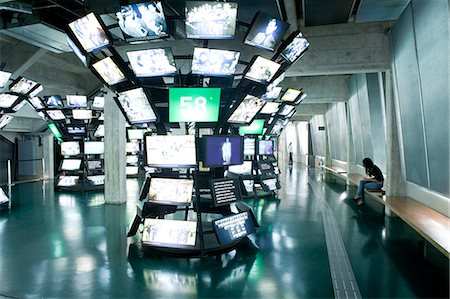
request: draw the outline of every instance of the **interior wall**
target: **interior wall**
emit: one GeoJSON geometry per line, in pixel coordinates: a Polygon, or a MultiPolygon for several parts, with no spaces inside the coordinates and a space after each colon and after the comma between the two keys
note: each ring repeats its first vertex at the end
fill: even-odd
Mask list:
{"type": "Polygon", "coordinates": [[[326,127],[327,137],[329,141],[329,146],[331,158],[335,160],[343,161],[347,161],[347,142],[348,138],[347,133],[347,125],[346,106],[345,102],[338,102],[334,104],[329,104],[326,114],[326,121],[327,123],[326,127]]]}
{"type": "Polygon", "coordinates": [[[316,115],[311,118],[310,123],[310,135],[312,146],[312,150],[313,151],[308,154],[320,157],[324,157],[325,155],[325,125],[324,116],[322,115],[316,115]]]}

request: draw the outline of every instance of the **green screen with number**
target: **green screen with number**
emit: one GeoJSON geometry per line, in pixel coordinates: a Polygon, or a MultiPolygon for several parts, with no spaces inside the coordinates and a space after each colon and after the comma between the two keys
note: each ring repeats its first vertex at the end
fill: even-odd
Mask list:
{"type": "Polygon", "coordinates": [[[221,88],[169,88],[169,122],[217,122],[218,120],[220,101],[221,88]]]}

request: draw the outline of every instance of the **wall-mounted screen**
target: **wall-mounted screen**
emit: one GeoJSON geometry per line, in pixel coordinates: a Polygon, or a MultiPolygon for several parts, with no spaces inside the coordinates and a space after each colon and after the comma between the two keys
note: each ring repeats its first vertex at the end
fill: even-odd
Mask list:
{"type": "Polygon", "coordinates": [[[134,4],[122,6],[116,14],[120,28],[124,36],[125,41],[129,42],[146,40],[165,37],[169,36],[167,25],[162,6],[161,1],[150,1],[142,3],[134,4]]]}
{"type": "Polygon", "coordinates": [[[255,155],[255,144],[256,140],[253,138],[244,138],[244,155],[246,156],[250,156],[255,155]]]}
{"type": "Polygon", "coordinates": [[[261,110],[266,102],[256,97],[249,95],[247,95],[233,112],[228,120],[229,123],[242,124],[249,124],[260,110],[261,110]]]}
{"type": "Polygon", "coordinates": [[[155,136],[146,136],[146,152],[147,164],[152,166],[169,167],[184,167],[196,165],[196,158],[195,135],[171,135],[159,136],[155,136]]]}
{"type": "Polygon", "coordinates": [[[137,166],[126,166],[126,175],[138,175],[139,171],[139,167],[137,166]]]}
{"type": "Polygon", "coordinates": [[[0,95],[0,108],[10,108],[16,101],[19,97],[16,95],[5,93],[1,94],[0,95]]]}
{"type": "Polygon", "coordinates": [[[137,51],[133,51],[127,52],[127,55],[132,68],[137,77],[151,77],[172,75],[178,72],[177,70],[172,52],[170,48],[158,48],[154,49],[150,49],[137,51]]]}
{"type": "Polygon", "coordinates": [[[57,95],[53,95],[49,96],[44,96],[44,100],[46,105],[50,108],[61,108],[64,106],[62,101],[61,96],[57,95]]]}
{"type": "Polygon", "coordinates": [[[100,185],[104,185],[105,181],[105,175],[96,175],[92,176],[87,176],[86,178],[87,182],[91,184],[96,186],[100,185]]]}
{"type": "Polygon", "coordinates": [[[258,143],[258,154],[261,155],[273,155],[274,150],[273,147],[273,141],[271,140],[259,140],[258,143]]]}
{"type": "Polygon", "coordinates": [[[211,135],[207,136],[203,136],[204,142],[204,165],[208,167],[217,167],[229,165],[239,165],[243,163],[243,137],[239,136],[234,136],[211,135]]]}
{"type": "Polygon", "coordinates": [[[284,49],[281,53],[282,58],[283,57],[291,63],[295,62],[298,59],[303,55],[308,48],[309,47],[309,43],[306,38],[305,38],[301,32],[297,32],[299,33],[294,33],[295,37],[292,40],[284,49]]]}
{"type": "Polygon", "coordinates": [[[257,56],[257,57],[251,65],[247,72],[244,75],[247,79],[264,84],[268,83],[273,77],[279,69],[281,65],[275,62],[261,56],[257,56]]]}
{"type": "Polygon", "coordinates": [[[39,97],[31,97],[33,98],[29,98],[28,100],[31,104],[36,110],[44,109],[45,107],[43,103],[39,97]]]}
{"type": "Polygon", "coordinates": [[[205,75],[214,76],[230,76],[234,75],[240,56],[240,52],[231,51],[227,50],[220,50],[204,48],[194,48],[194,51],[192,63],[191,70],[193,74],[205,75]]]}
{"type": "Polygon", "coordinates": [[[105,128],[103,124],[99,124],[101,125],[98,125],[94,133],[94,137],[95,137],[99,138],[104,137],[105,133],[105,128]]]}
{"type": "Polygon", "coordinates": [[[86,96],[78,95],[67,95],[66,98],[68,107],[75,108],[82,108],[87,107],[87,98],[86,96]]]}
{"type": "Polygon", "coordinates": [[[251,124],[247,126],[243,126],[239,128],[239,133],[240,135],[251,134],[259,135],[263,133],[264,126],[265,120],[263,119],[254,119],[251,123],[251,124]]]}
{"type": "Polygon", "coordinates": [[[82,136],[86,135],[86,127],[82,125],[71,125],[66,127],[67,133],[71,135],[82,135],[82,136]]]}
{"type": "Polygon", "coordinates": [[[60,176],[58,180],[57,186],[62,187],[69,187],[77,185],[79,180],[79,176],[60,176]]]}
{"type": "Polygon", "coordinates": [[[28,79],[24,77],[18,77],[9,87],[11,91],[14,92],[21,94],[26,94],[30,92],[38,83],[32,80],[28,79]]]}
{"type": "Polygon", "coordinates": [[[109,85],[113,85],[121,82],[126,80],[125,76],[118,66],[112,59],[111,57],[107,57],[100,60],[93,64],[92,65],[92,66],[95,70],[105,82],[109,85]]]}
{"type": "Polygon", "coordinates": [[[63,142],[60,144],[61,150],[61,154],[64,156],[70,156],[79,155],[80,153],[80,143],[77,141],[65,141],[67,142],[63,142]]]}
{"type": "Polygon", "coordinates": [[[46,110],[47,115],[53,120],[55,121],[59,120],[63,120],[67,118],[61,110],[46,110]]]}
{"type": "Polygon", "coordinates": [[[91,171],[99,171],[103,170],[103,160],[88,160],[87,162],[86,160],[87,169],[91,171]]]}
{"type": "Polygon", "coordinates": [[[140,152],[140,146],[138,142],[127,142],[125,145],[125,149],[126,153],[136,153],[140,152]]]}
{"type": "Polygon", "coordinates": [[[143,244],[156,245],[167,247],[183,248],[195,246],[196,241],[197,223],[196,221],[187,221],[175,220],[159,219],[145,218],[142,236],[142,240],[143,244]]]}
{"type": "Polygon", "coordinates": [[[82,120],[88,120],[93,118],[93,115],[92,110],[80,109],[76,109],[72,110],[72,115],[73,119],[82,120]]]}
{"type": "Polygon", "coordinates": [[[293,102],[297,101],[296,100],[300,95],[302,91],[296,89],[291,88],[287,89],[281,98],[281,101],[293,102]]]}
{"type": "Polygon", "coordinates": [[[96,96],[95,98],[94,96],[94,102],[93,100],[92,108],[97,109],[104,109],[105,98],[100,96],[96,96]]]}
{"type": "Polygon", "coordinates": [[[7,124],[11,122],[13,118],[13,116],[9,115],[3,115],[1,116],[0,117],[0,129],[4,128],[7,124]]]}
{"type": "Polygon", "coordinates": [[[95,51],[108,46],[110,42],[100,22],[97,18],[94,13],[90,13],[85,16],[78,19],[70,23],[69,22],[69,27],[78,41],[82,47],[86,52],[90,52],[95,51]]]}
{"type": "Polygon", "coordinates": [[[89,142],[84,142],[84,154],[104,154],[104,142],[96,141],[87,141],[89,142]]]}
{"type": "Polygon", "coordinates": [[[151,178],[149,191],[148,196],[148,201],[163,204],[190,205],[192,198],[192,193],[194,181],[190,179],[183,179],[161,178],[151,178]]]}
{"type": "Polygon", "coordinates": [[[263,12],[259,12],[255,17],[244,41],[244,43],[252,46],[268,50],[273,51],[277,48],[290,25],[263,12]]]}
{"type": "Polygon", "coordinates": [[[62,162],[61,166],[61,170],[70,171],[78,170],[80,169],[82,160],[80,159],[64,159],[62,162]]]}
{"type": "Polygon", "coordinates": [[[212,221],[213,228],[219,242],[222,246],[229,244],[236,240],[240,239],[246,236],[255,232],[255,226],[253,221],[248,211],[241,213],[215,220],[212,221]]]}
{"type": "Polygon", "coordinates": [[[140,129],[128,129],[127,132],[129,141],[130,140],[142,140],[144,139],[144,135],[146,132],[146,130],[140,129]]]}
{"type": "Polygon", "coordinates": [[[158,119],[151,105],[147,96],[142,88],[135,88],[127,91],[119,92],[117,97],[117,101],[120,106],[124,112],[128,120],[132,124],[154,122],[158,119]]]}
{"type": "Polygon", "coordinates": [[[0,88],[2,88],[6,86],[12,74],[12,73],[4,71],[0,71],[0,88]]]}
{"type": "Polygon", "coordinates": [[[87,58],[76,45],[69,36],[66,36],[67,40],[67,42],[69,46],[76,55],[78,58],[83,64],[83,65],[87,66],[87,58]]]}
{"type": "Polygon", "coordinates": [[[224,2],[202,1],[186,1],[185,12],[185,20],[186,34],[187,38],[198,39],[230,39],[234,38],[236,26],[236,21],[238,5],[236,2],[224,2]]]}
{"type": "Polygon", "coordinates": [[[235,174],[248,175],[250,175],[252,170],[252,161],[244,161],[243,164],[239,165],[235,165],[231,166],[228,167],[228,171],[235,174]]]}
{"type": "Polygon", "coordinates": [[[169,122],[217,122],[219,114],[221,88],[169,88],[169,122]]]}

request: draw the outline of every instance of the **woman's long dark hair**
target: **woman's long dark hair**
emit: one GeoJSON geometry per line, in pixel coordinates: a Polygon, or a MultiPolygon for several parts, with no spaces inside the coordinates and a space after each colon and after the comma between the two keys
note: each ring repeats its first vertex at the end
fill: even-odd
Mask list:
{"type": "Polygon", "coordinates": [[[370,171],[373,169],[374,165],[373,161],[369,158],[364,158],[362,162],[364,167],[365,167],[366,173],[366,174],[370,174],[370,171]]]}

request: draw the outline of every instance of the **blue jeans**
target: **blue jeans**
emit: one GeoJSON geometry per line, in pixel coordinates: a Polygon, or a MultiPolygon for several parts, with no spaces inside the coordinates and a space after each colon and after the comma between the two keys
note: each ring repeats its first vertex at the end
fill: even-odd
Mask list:
{"type": "Polygon", "coordinates": [[[364,189],[374,190],[381,189],[383,186],[383,182],[373,181],[361,180],[358,187],[356,194],[359,197],[364,201],[364,189]]]}

